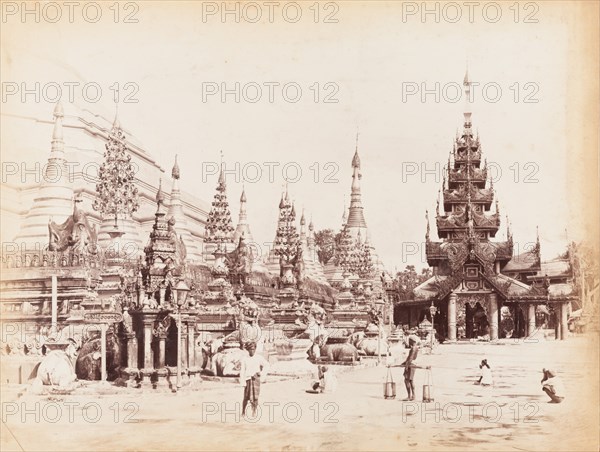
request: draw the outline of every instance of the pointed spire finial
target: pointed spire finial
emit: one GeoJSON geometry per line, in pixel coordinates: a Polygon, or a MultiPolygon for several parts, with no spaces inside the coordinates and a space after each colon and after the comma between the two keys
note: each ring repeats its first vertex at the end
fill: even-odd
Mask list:
{"type": "Polygon", "coordinates": [[[51,143],[51,151],[64,151],[63,129],[62,122],[64,116],[64,112],[60,98],[57,103],[53,112],[54,120],[54,125],[51,143]]]}
{"type": "Polygon", "coordinates": [[[53,114],[55,118],[58,117],[64,117],[64,112],[63,107],[61,101],[61,99],[59,99],[56,104],[55,107],[53,114]]]}
{"type": "Polygon", "coordinates": [[[243,203],[245,203],[247,201],[245,191],[245,186],[243,183],[243,188],[242,193],[240,198],[240,202],[243,203]]]}
{"type": "Polygon", "coordinates": [[[426,240],[429,240],[430,234],[430,225],[428,213],[428,210],[426,210],[426,228],[427,226],[426,233],[426,240]]]}
{"type": "Polygon", "coordinates": [[[356,145],[355,152],[354,156],[352,160],[352,167],[360,169],[360,158],[358,152],[358,141],[359,133],[357,128],[356,141],[356,145]]]}
{"type": "Polygon", "coordinates": [[[471,95],[471,82],[469,76],[468,69],[468,65],[467,67],[463,82],[465,94],[465,109],[463,114],[464,116],[464,123],[465,135],[472,136],[471,127],[471,104],[472,100],[471,95]]]}
{"type": "Polygon", "coordinates": [[[159,185],[156,196],[156,201],[159,205],[163,203],[164,201],[164,194],[162,190],[162,178],[159,178],[159,185]]]}
{"type": "Polygon", "coordinates": [[[224,167],[223,158],[223,152],[221,149],[220,154],[220,170],[218,182],[221,185],[225,185],[224,167]]]}
{"type": "Polygon", "coordinates": [[[113,123],[113,129],[121,129],[121,126],[120,121],[118,117],[118,104],[119,103],[115,102],[115,117],[113,123]]]}
{"type": "Polygon", "coordinates": [[[174,165],[172,169],[172,178],[178,180],[180,177],[180,169],[178,165],[177,154],[175,156],[174,165]]]}

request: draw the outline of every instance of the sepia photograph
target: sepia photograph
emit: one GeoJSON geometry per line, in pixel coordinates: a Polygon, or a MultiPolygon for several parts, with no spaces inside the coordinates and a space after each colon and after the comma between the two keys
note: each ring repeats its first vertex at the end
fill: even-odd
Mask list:
{"type": "Polygon", "coordinates": [[[0,1],[0,406],[0,451],[600,451],[600,0],[396,1],[392,0],[204,1],[182,0],[0,1]]]}

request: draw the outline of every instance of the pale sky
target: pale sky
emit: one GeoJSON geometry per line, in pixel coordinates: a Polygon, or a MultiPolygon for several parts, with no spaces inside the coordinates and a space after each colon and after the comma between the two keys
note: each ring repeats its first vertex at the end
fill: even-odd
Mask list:
{"type": "MultiPolygon", "coordinates": [[[[103,4],[103,17],[96,23],[87,23],[76,10],[73,23],[68,22],[66,6],[61,20],[57,24],[25,22],[10,15],[2,26],[2,82],[30,83],[97,82],[104,91],[98,103],[88,103],[76,88],[74,106],[111,117],[114,107],[109,86],[133,82],[139,89],[132,97],[140,102],[119,104],[119,120],[169,172],[177,152],[182,172],[181,187],[210,202],[215,190],[217,176],[202,177],[203,162],[219,162],[219,150],[223,150],[228,170],[238,163],[253,179],[257,165],[263,169],[262,179],[245,182],[250,225],[258,243],[273,240],[283,179],[282,168],[286,163],[302,169],[302,177],[288,187],[299,213],[303,206],[317,228],[340,229],[344,198],[349,203],[352,159],[357,129],[362,166],[363,204],[372,242],[388,268],[425,265],[420,256],[406,255],[406,249],[424,241],[426,208],[434,225],[435,203],[442,176],[420,172],[446,163],[457,128],[462,128],[463,100],[452,102],[455,83],[461,85],[467,64],[474,87],[473,125],[479,132],[485,157],[502,171],[495,183],[503,219],[499,240],[504,238],[504,215],[509,214],[517,248],[533,241],[539,224],[543,258],[550,259],[564,249],[566,227],[571,240],[581,238],[580,220],[568,201],[566,159],[574,151],[568,147],[566,117],[569,41],[573,18],[559,7],[542,2],[533,16],[539,23],[524,23],[525,9],[516,23],[509,3],[502,2],[502,17],[496,24],[485,20],[479,10],[470,24],[466,8],[457,24],[427,16],[424,24],[418,14],[402,20],[402,2],[337,2],[336,23],[323,23],[324,16],[335,11],[321,3],[319,23],[314,23],[313,2],[301,3],[302,19],[290,24],[277,9],[271,24],[262,1],[263,21],[254,23],[227,17],[224,24],[217,13],[203,22],[201,3],[137,2],[136,23],[123,23],[124,9],[116,25],[108,3],[103,4]],[[230,94],[223,103],[219,94],[202,99],[209,84],[234,90],[236,81],[240,83],[240,103],[230,94]],[[433,90],[439,82],[440,101],[431,93],[422,101],[419,93],[402,99],[408,86],[433,90]],[[281,86],[293,82],[303,90],[298,102],[285,101],[281,86]],[[267,162],[278,162],[273,181],[269,181],[267,162]],[[262,87],[262,97],[253,104],[248,98],[256,96],[256,84],[262,87]],[[268,82],[275,86],[273,103],[269,102],[268,82]],[[494,104],[495,86],[503,91],[494,104]],[[325,176],[333,172],[332,183],[324,183],[325,176]],[[485,100],[481,86],[490,85],[485,100]],[[324,103],[327,94],[338,103],[324,103]]],[[[43,99],[38,103],[11,95],[2,105],[3,112],[50,119],[53,105],[43,99]]],[[[231,174],[226,181],[235,222],[242,179],[231,174]]],[[[3,151],[3,160],[15,158],[3,151]]],[[[286,95],[296,95],[291,87],[286,95]]]]}

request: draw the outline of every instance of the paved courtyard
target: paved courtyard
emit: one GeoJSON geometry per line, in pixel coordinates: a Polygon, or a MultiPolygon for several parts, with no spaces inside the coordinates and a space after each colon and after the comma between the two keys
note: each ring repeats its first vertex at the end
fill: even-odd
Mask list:
{"type": "Polygon", "coordinates": [[[5,388],[2,403],[2,450],[262,450],[469,450],[598,450],[598,339],[594,336],[572,338],[563,342],[548,341],[528,342],[507,340],[498,344],[466,343],[439,346],[431,356],[421,352],[417,363],[432,366],[434,403],[420,403],[426,372],[417,371],[416,384],[419,402],[401,402],[405,395],[401,368],[393,369],[399,395],[393,400],[383,399],[383,384],[386,374],[386,367],[336,368],[339,382],[337,393],[316,395],[305,392],[311,379],[272,380],[261,387],[260,408],[256,419],[239,418],[242,387],[233,382],[204,381],[194,390],[187,389],[176,394],[124,389],[112,394],[35,396],[20,388],[5,388]],[[568,395],[562,404],[549,404],[540,387],[543,366],[555,368],[565,383],[568,395]],[[478,363],[487,357],[495,380],[493,388],[473,385],[478,377],[478,363]]]}

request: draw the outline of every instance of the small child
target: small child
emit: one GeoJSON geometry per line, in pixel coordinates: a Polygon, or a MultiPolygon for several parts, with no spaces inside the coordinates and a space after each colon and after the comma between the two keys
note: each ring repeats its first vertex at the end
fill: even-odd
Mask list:
{"type": "Polygon", "coordinates": [[[477,383],[482,385],[483,386],[489,386],[493,384],[493,379],[491,369],[487,362],[487,359],[483,359],[480,365],[479,366],[481,370],[481,375],[477,383]]]}

